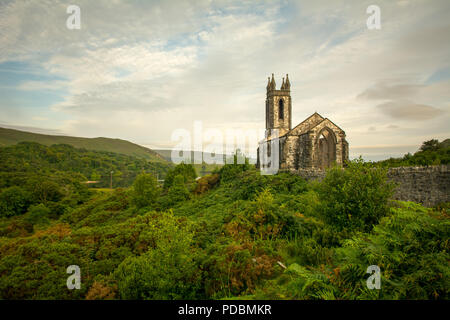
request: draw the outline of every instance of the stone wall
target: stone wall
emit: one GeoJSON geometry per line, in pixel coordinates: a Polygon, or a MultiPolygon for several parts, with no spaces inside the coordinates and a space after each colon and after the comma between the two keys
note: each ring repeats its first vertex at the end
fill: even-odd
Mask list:
{"type": "Polygon", "coordinates": [[[326,175],[326,171],[324,170],[312,168],[304,168],[306,169],[290,170],[291,174],[292,173],[299,175],[307,180],[317,180],[321,181],[325,176],[326,175]]]}
{"type": "Polygon", "coordinates": [[[426,206],[432,206],[444,202],[450,202],[450,165],[443,165],[441,166],[417,167],[406,167],[390,168],[388,172],[388,178],[397,184],[396,193],[395,191],[394,199],[407,201],[412,201],[424,204],[426,206]]]}
{"type": "MultiPolygon", "coordinates": [[[[450,165],[442,165],[440,166],[416,167],[406,167],[390,168],[388,172],[388,179],[396,184],[396,190],[393,198],[397,200],[410,201],[421,203],[426,206],[432,206],[444,202],[450,202],[450,165]]],[[[322,180],[325,175],[325,171],[318,169],[300,169],[292,172],[301,176],[308,180],[312,179],[317,180],[322,180]]]]}

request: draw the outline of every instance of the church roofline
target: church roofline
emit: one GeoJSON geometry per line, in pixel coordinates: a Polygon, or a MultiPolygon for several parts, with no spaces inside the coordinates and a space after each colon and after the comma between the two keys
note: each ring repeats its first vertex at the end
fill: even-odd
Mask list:
{"type": "Polygon", "coordinates": [[[327,120],[330,122],[337,128],[343,132],[344,132],[345,135],[345,131],[337,125],[334,122],[327,118],[324,118],[323,120],[318,123],[313,127],[311,129],[315,127],[316,127],[322,123],[327,120]]]}
{"type": "MultiPolygon", "coordinates": [[[[311,118],[315,115],[317,115],[321,118],[323,119],[319,122],[319,123],[323,121],[323,120],[327,118],[325,118],[318,113],[316,112],[314,112],[314,113],[304,120],[297,125],[286,133],[287,134],[288,134],[293,131],[301,125],[311,118]]],[[[315,127],[315,126],[316,125],[312,126],[315,127]]]]}

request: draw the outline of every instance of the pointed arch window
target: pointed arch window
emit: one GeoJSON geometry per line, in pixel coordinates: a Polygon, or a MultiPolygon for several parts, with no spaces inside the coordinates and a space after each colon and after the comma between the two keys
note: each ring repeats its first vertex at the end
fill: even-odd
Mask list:
{"type": "Polygon", "coordinates": [[[278,115],[280,120],[284,120],[284,103],[283,99],[280,99],[279,102],[279,111],[278,115]]]}

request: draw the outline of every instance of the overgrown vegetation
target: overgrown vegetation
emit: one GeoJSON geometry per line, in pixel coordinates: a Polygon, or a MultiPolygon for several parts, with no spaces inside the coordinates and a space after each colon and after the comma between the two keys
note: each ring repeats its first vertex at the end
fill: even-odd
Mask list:
{"type": "Polygon", "coordinates": [[[358,160],[349,163],[347,169],[331,168],[322,182],[308,182],[298,176],[285,173],[264,175],[248,164],[228,164],[197,181],[195,169],[191,165],[181,164],[167,172],[168,182],[161,187],[144,163],[135,172],[143,171],[127,187],[106,191],[96,191],[81,183],[95,161],[101,164],[112,157],[116,162],[115,170],[123,170],[126,161],[118,156],[77,150],[67,146],[46,147],[26,143],[0,150],[1,161],[0,224],[0,299],[220,299],[235,298],[258,299],[448,299],[450,284],[448,203],[431,210],[416,203],[389,201],[393,186],[386,182],[386,169],[358,160]],[[366,285],[367,269],[372,264],[381,268],[381,290],[369,290],[366,285]],[[67,290],[68,265],[79,265],[82,277],[80,290],[67,290]],[[13,155],[23,151],[23,161],[13,155]]]}
{"type": "Polygon", "coordinates": [[[413,154],[408,153],[401,158],[392,158],[378,162],[382,165],[387,167],[410,166],[445,165],[450,164],[450,139],[447,139],[441,142],[435,139],[424,142],[418,151],[413,154]]]}
{"type": "Polygon", "coordinates": [[[49,147],[33,142],[22,142],[16,145],[0,148],[0,189],[12,186],[16,186],[33,189],[44,181],[58,185],[67,184],[68,180],[83,182],[90,180],[97,181],[96,187],[109,187],[111,182],[111,171],[112,175],[113,187],[127,187],[131,185],[138,174],[142,172],[151,172],[155,175],[164,176],[173,165],[157,161],[153,162],[140,158],[110,152],[96,151],[89,151],[85,149],[77,149],[69,145],[53,145],[49,147]]]}

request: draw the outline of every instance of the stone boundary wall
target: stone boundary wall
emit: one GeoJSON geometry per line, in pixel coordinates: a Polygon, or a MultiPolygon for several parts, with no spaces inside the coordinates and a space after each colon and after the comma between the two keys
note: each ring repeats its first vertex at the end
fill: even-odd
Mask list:
{"type": "Polygon", "coordinates": [[[450,202],[450,165],[442,165],[440,166],[416,167],[404,167],[390,168],[388,172],[388,179],[398,184],[393,198],[397,200],[410,201],[421,203],[426,206],[433,206],[443,202],[450,202]]]}
{"type": "MultiPolygon", "coordinates": [[[[426,206],[433,206],[443,202],[450,202],[450,165],[442,165],[438,166],[399,167],[393,168],[389,168],[387,175],[389,180],[397,184],[393,198],[397,200],[410,201],[421,203],[426,206]]],[[[301,169],[292,172],[301,176],[308,180],[323,180],[326,171],[318,169],[301,169]]]]}

